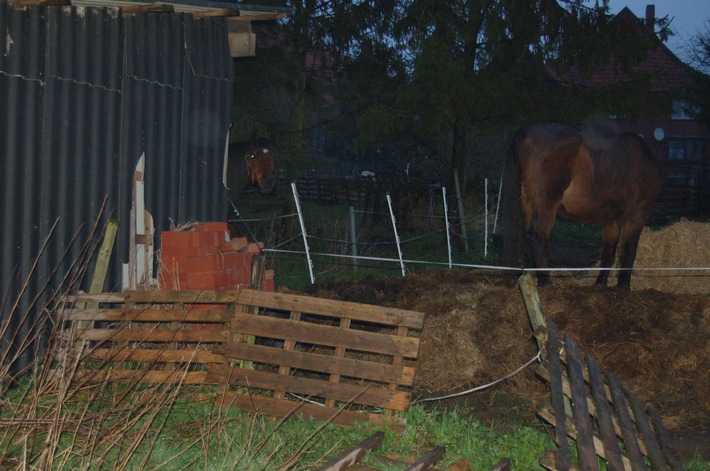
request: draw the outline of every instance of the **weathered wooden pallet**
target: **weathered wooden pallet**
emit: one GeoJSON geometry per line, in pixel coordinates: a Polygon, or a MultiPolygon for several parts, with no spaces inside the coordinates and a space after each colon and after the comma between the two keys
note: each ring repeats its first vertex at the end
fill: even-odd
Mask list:
{"type": "Polygon", "coordinates": [[[65,358],[80,358],[79,378],[88,381],[117,381],[220,385],[220,392],[214,403],[280,417],[302,414],[344,425],[366,420],[397,425],[402,422],[391,413],[408,408],[419,348],[417,333],[423,327],[424,315],[418,312],[277,293],[245,289],[237,291],[131,291],[120,293],[84,294],[69,297],[63,316],[73,326],[64,334],[65,358]],[[278,316],[255,315],[256,311],[278,316]]]}
{"type": "Polygon", "coordinates": [[[232,336],[224,351],[226,363],[210,366],[208,379],[227,385],[218,401],[225,404],[236,404],[243,409],[257,412],[267,408],[272,415],[283,416],[302,414],[345,425],[367,418],[370,422],[398,424],[402,422],[393,416],[392,411],[404,411],[409,405],[415,370],[414,365],[419,353],[419,339],[411,335],[412,331],[418,332],[423,328],[424,315],[418,312],[279,293],[245,290],[240,292],[240,302],[246,307],[255,307],[268,313],[280,313],[278,317],[253,315],[231,311],[229,328],[232,336]],[[269,391],[266,395],[253,396],[253,390],[269,391]],[[247,335],[258,339],[253,344],[244,340],[247,335]]]}
{"type": "MultiPolygon", "coordinates": [[[[377,469],[363,466],[359,464],[368,452],[372,452],[378,449],[381,445],[384,437],[384,433],[380,431],[372,435],[355,446],[345,451],[335,458],[331,460],[325,465],[317,469],[317,471],[377,471],[377,469]]],[[[445,446],[437,446],[413,463],[402,467],[406,471],[420,471],[435,470],[434,466],[444,457],[446,450],[445,446]]],[[[502,460],[489,471],[510,471],[510,460],[506,458],[502,460]]]]}
{"type": "Polygon", "coordinates": [[[632,392],[625,390],[617,379],[611,374],[604,374],[596,360],[590,355],[583,355],[572,338],[566,335],[563,343],[559,340],[556,324],[547,320],[546,360],[538,367],[538,374],[550,384],[551,402],[540,411],[539,415],[554,426],[557,450],[546,452],[539,462],[548,469],[561,471],[572,470],[597,470],[599,459],[605,460],[608,471],[630,470],[635,471],[652,469],[659,470],[683,470],[682,465],[671,443],[670,437],[658,413],[651,409],[645,410],[640,401],[632,392]],[[577,463],[571,458],[567,436],[575,441],[577,453],[577,463]]]}

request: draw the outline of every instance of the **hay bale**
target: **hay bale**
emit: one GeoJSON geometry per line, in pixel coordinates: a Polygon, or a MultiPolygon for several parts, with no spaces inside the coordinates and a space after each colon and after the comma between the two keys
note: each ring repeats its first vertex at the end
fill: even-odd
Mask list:
{"type": "Polygon", "coordinates": [[[710,270],[683,270],[687,268],[702,267],[710,267],[710,224],[690,221],[683,219],[676,223],[657,231],[645,228],[641,234],[635,266],[637,268],[678,268],[678,270],[649,271],[641,270],[635,271],[632,280],[632,290],[654,289],[665,292],[681,294],[705,294],[710,293],[710,270]]]}

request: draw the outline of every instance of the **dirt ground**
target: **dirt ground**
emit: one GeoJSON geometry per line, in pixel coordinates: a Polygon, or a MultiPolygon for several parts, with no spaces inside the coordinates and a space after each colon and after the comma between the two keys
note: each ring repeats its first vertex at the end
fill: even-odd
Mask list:
{"type": "MultiPolygon", "coordinates": [[[[710,297],[706,295],[677,295],[654,290],[628,291],[592,286],[593,276],[576,273],[555,278],[553,284],[539,289],[545,315],[557,324],[561,334],[573,337],[582,349],[596,358],[604,370],[612,373],[645,404],[659,410],[669,430],[678,438],[677,448],[686,456],[699,452],[709,459],[710,403],[710,297]]],[[[439,269],[399,278],[368,278],[361,281],[334,281],[315,286],[310,293],[317,296],[410,309],[427,313],[413,399],[447,395],[491,382],[507,375],[536,356],[537,348],[519,289],[500,277],[484,273],[439,269]]],[[[535,412],[548,397],[547,385],[534,375],[534,365],[511,378],[491,388],[454,399],[424,403],[429,407],[455,407],[501,432],[522,424],[543,427],[535,412]]]]}

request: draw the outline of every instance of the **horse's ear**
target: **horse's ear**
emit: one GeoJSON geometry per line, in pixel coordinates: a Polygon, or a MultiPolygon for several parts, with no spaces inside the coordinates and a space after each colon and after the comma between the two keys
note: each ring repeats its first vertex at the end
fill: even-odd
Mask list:
{"type": "Polygon", "coordinates": [[[254,142],[258,139],[259,135],[257,130],[253,130],[251,137],[251,141],[254,142]]]}
{"type": "Polygon", "coordinates": [[[269,134],[268,139],[271,143],[275,142],[275,137],[273,133],[273,132],[269,134]]]}

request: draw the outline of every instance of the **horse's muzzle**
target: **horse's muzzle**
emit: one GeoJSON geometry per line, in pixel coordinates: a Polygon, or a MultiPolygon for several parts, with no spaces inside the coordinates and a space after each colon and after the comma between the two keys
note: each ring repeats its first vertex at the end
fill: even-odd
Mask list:
{"type": "Polygon", "coordinates": [[[270,193],[274,190],[276,182],[276,178],[262,178],[258,183],[258,187],[260,192],[265,194],[270,193]]]}

